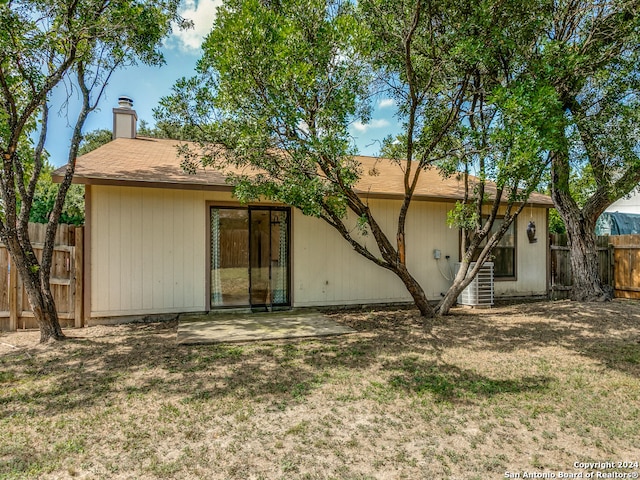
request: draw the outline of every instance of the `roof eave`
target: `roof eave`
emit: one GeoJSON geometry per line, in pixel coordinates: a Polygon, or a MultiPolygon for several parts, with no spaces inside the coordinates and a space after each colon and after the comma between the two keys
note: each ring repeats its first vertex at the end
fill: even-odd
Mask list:
{"type": "MultiPolygon", "coordinates": [[[[233,186],[226,184],[219,184],[180,182],[137,180],[84,176],[77,175],[73,179],[73,183],[87,185],[116,186],[153,188],[164,188],[190,190],[211,191],[218,191],[233,192],[233,186]]],[[[356,193],[363,198],[397,200],[404,200],[404,195],[393,193],[364,191],[356,190],[356,193]]],[[[417,201],[444,202],[454,202],[462,199],[462,196],[445,196],[418,194],[414,194],[412,198],[417,201]]],[[[553,202],[542,202],[534,200],[526,202],[533,206],[545,208],[553,208],[553,202]]],[[[61,183],[65,176],[54,173],[51,179],[56,183],[61,183]]]]}
{"type": "MultiPolygon", "coordinates": [[[[453,202],[463,200],[462,196],[443,196],[419,194],[414,194],[411,199],[418,201],[443,202],[453,202]]],[[[364,198],[379,199],[400,200],[404,200],[404,195],[391,193],[356,191],[358,195],[364,198]]],[[[534,200],[528,200],[526,203],[533,206],[547,208],[547,209],[555,207],[551,201],[546,202],[534,200]]],[[[501,202],[502,205],[507,205],[507,202],[501,202]]]]}
{"type": "MultiPolygon", "coordinates": [[[[161,181],[119,179],[111,178],[80,176],[74,176],[73,181],[74,184],[90,185],[113,186],[141,187],[148,188],[164,188],[190,190],[225,191],[230,192],[234,189],[229,185],[198,183],[161,181]]],[[[58,175],[52,175],[53,182],[58,183],[62,182],[64,176],[58,175]]]]}

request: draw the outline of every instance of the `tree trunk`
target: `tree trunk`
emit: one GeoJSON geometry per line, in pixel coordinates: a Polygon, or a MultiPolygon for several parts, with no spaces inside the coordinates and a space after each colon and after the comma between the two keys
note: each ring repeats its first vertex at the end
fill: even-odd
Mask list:
{"type": "Polygon", "coordinates": [[[430,304],[421,286],[410,274],[405,266],[399,263],[393,271],[403,282],[408,291],[411,295],[422,316],[426,318],[432,318],[436,315],[434,309],[430,304]]]}
{"type": "Polygon", "coordinates": [[[439,316],[443,316],[448,315],[449,311],[456,303],[459,295],[470,282],[472,280],[465,282],[469,262],[464,262],[464,259],[454,279],[452,284],[446,292],[444,297],[440,302],[436,310],[436,314],[439,316]]]}
{"type": "Polygon", "coordinates": [[[596,220],[607,205],[603,190],[599,188],[582,209],[578,205],[571,195],[569,186],[570,170],[568,151],[561,150],[552,154],[552,200],[566,227],[570,252],[573,285],[571,295],[571,300],[582,301],[606,301],[612,298],[613,292],[604,288],[599,273],[598,256],[596,244],[595,227],[596,220]]]}
{"type": "Polygon", "coordinates": [[[23,249],[14,230],[9,232],[6,245],[11,256],[12,265],[16,267],[21,279],[28,297],[28,301],[41,332],[40,343],[45,343],[51,340],[62,340],[66,338],[61,329],[54,300],[50,288],[49,282],[42,282],[42,271],[33,251],[23,249]]]}
{"type": "Polygon", "coordinates": [[[40,334],[40,343],[45,343],[51,340],[63,340],[66,338],[61,329],[54,301],[50,290],[42,291],[38,288],[27,287],[27,283],[25,283],[25,288],[27,292],[29,303],[39,326],[40,334]]]}
{"type": "Polygon", "coordinates": [[[611,300],[612,292],[604,287],[600,278],[598,256],[595,232],[595,222],[569,214],[564,220],[568,236],[573,284],[571,294],[571,299],[577,301],[585,301],[590,302],[611,300]]]}
{"type": "MultiPolygon", "coordinates": [[[[469,268],[471,256],[471,252],[473,252],[479,242],[475,242],[463,258],[458,271],[451,285],[438,305],[436,309],[436,314],[439,316],[444,316],[449,314],[450,310],[457,302],[458,297],[462,292],[473,280],[475,278],[480,267],[476,263],[476,268],[470,270],[469,268]]],[[[486,254],[483,260],[479,260],[483,265],[486,258],[486,254]]]]}
{"type": "Polygon", "coordinates": [[[31,309],[39,326],[40,334],[40,343],[45,343],[51,340],[62,340],[66,338],[61,329],[54,300],[49,287],[41,286],[37,274],[25,276],[22,272],[20,272],[31,309]]]}

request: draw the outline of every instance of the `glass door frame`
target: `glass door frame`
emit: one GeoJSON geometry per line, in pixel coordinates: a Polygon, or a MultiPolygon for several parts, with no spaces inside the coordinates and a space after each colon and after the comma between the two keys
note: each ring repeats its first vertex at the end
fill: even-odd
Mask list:
{"type": "MultiPolygon", "coordinates": [[[[249,206],[249,259],[249,295],[250,309],[257,311],[267,311],[271,309],[288,308],[291,306],[291,256],[290,252],[291,248],[291,208],[282,206],[264,206],[249,206]],[[287,214],[286,231],[286,274],[286,302],[275,304],[273,302],[261,304],[253,303],[253,294],[252,290],[253,286],[251,259],[253,249],[252,220],[252,211],[264,211],[269,212],[269,218],[272,212],[283,212],[287,214]]],[[[271,238],[272,234],[271,223],[269,229],[269,279],[270,287],[273,279],[271,260],[272,256],[272,243],[271,238]]],[[[271,298],[273,294],[271,291],[271,298]]]]}
{"type": "MultiPolygon", "coordinates": [[[[226,202],[206,201],[206,223],[207,227],[206,234],[207,238],[206,245],[206,259],[205,263],[206,273],[205,281],[206,289],[206,311],[243,308],[250,308],[259,311],[265,311],[270,309],[289,308],[292,306],[291,256],[292,208],[279,205],[257,205],[243,206],[233,202],[226,202]],[[216,306],[212,305],[211,293],[212,283],[211,273],[212,267],[212,261],[211,240],[212,235],[211,214],[212,209],[225,209],[244,210],[248,212],[248,228],[247,232],[249,248],[248,249],[248,264],[249,286],[248,297],[249,303],[245,305],[224,305],[216,306]],[[271,212],[276,211],[287,213],[286,232],[286,293],[287,302],[274,304],[273,303],[256,305],[252,304],[252,297],[251,293],[252,281],[251,263],[250,261],[252,245],[251,212],[254,210],[258,210],[271,212]]],[[[270,268],[270,280],[271,282],[271,265],[270,268]]]]}

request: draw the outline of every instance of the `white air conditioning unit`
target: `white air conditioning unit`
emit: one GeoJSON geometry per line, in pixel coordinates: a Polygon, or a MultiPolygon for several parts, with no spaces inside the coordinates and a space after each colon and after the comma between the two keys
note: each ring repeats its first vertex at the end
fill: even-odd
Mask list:
{"type": "MultiPolygon", "coordinates": [[[[458,304],[462,305],[478,307],[490,307],[494,305],[494,266],[493,262],[485,262],[478,272],[476,276],[472,281],[462,292],[458,298],[458,304]]],[[[469,271],[474,268],[475,262],[470,263],[469,271]]],[[[456,273],[460,267],[460,263],[456,263],[456,273]]]]}

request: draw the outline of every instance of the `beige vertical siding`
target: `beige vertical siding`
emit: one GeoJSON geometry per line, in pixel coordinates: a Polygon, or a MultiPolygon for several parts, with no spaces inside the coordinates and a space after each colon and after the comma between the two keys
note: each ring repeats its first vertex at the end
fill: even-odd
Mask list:
{"type": "Polygon", "coordinates": [[[547,210],[542,208],[534,208],[526,207],[517,220],[516,231],[516,247],[517,251],[516,266],[516,281],[496,281],[495,286],[495,292],[497,296],[519,296],[542,295],[546,294],[547,288],[547,242],[546,221],[547,210]],[[526,231],[528,224],[531,219],[535,222],[537,243],[529,243],[526,231]]]}
{"type": "Polygon", "coordinates": [[[230,201],[231,197],[225,193],[149,188],[105,186],[93,186],[91,208],[93,231],[91,238],[91,316],[98,317],[196,311],[205,311],[206,229],[206,200],[230,201]]]}
{"type": "MultiPolygon", "coordinates": [[[[229,193],[168,189],[107,186],[92,186],[91,216],[92,220],[91,249],[91,317],[102,317],[202,311],[206,309],[207,231],[207,201],[228,202],[232,200],[229,193]]],[[[293,214],[292,231],[292,298],[294,306],[310,306],[412,301],[402,282],[392,273],[361,257],[336,231],[319,219],[306,217],[296,210],[293,214]]],[[[428,297],[436,301],[447,288],[458,257],[459,232],[446,226],[446,216],[453,203],[416,201],[411,206],[407,221],[407,257],[411,272],[423,286],[428,297]],[[441,260],[433,259],[434,248],[441,250],[441,260]]],[[[530,295],[546,293],[546,210],[527,207],[517,226],[517,280],[496,282],[496,295],[530,295]],[[538,242],[529,245],[525,230],[532,214],[538,229],[538,242]]],[[[371,200],[370,205],[379,222],[393,241],[400,201],[371,200]]],[[[371,235],[359,237],[372,252],[379,253],[371,235]]],[[[357,233],[356,222],[352,220],[353,231],[357,233]]]]}
{"type": "MultiPolygon", "coordinates": [[[[296,211],[294,217],[294,271],[293,296],[296,306],[307,306],[395,302],[412,301],[401,281],[392,273],[361,257],[340,236],[334,229],[316,219],[306,217],[296,211]]],[[[411,205],[406,225],[407,257],[410,272],[421,283],[429,300],[437,300],[448,288],[459,257],[459,231],[446,225],[447,212],[453,207],[453,203],[416,201],[411,205]],[[440,261],[433,258],[435,249],[440,250],[441,256],[440,261]]],[[[517,223],[516,265],[517,271],[516,280],[496,281],[495,286],[496,296],[542,295],[546,293],[546,209],[528,207],[517,223]],[[526,233],[526,228],[531,217],[536,222],[538,242],[530,245],[526,233]]],[[[369,203],[376,218],[392,241],[394,241],[400,202],[387,200],[374,200],[369,203]]],[[[374,239],[370,237],[360,237],[372,251],[377,252],[374,239]]],[[[354,231],[356,230],[355,221],[351,221],[354,231]]]]}
{"type": "MultiPolygon", "coordinates": [[[[294,214],[293,231],[293,273],[292,294],[295,305],[300,306],[329,305],[368,303],[374,299],[381,302],[404,301],[406,295],[402,283],[391,273],[355,253],[348,243],[332,228],[316,218],[306,217],[296,210],[294,214]]],[[[363,241],[374,253],[379,254],[372,238],[364,238],[363,241]]]]}
{"type": "MultiPolygon", "coordinates": [[[[293,295],[296,305],[302,306],[397,302],[412,301],[405,287],[395,274],[376,265],[360,256],[334,229],[316,219],[305,217],[296,210],[294,220],[294,274],[293,295]]],[[[428,297],[435,300],[448,288],[449,282],[445,276],[450,279],[458,257],[459,234],[457,230],[448,228],[446,224],[447,212],[453,204],[441,202],[414,202],[410,208],[406,226],[407,260],[410,265],[410,271],[423,287],[428,297]],[[441,259],[437,261],[432,257],[435,249],[441,250],[441,259]]],[[[394,241],[400,201],[372,200],[370,204],[375,217],[392,241],[394,241]]],[[[374,238],[370,235],[361,239],[371,251],[378,253],[374,238]]],[[[355,221],[351,221],[352,231],[356,231],[355,221]]]]}

